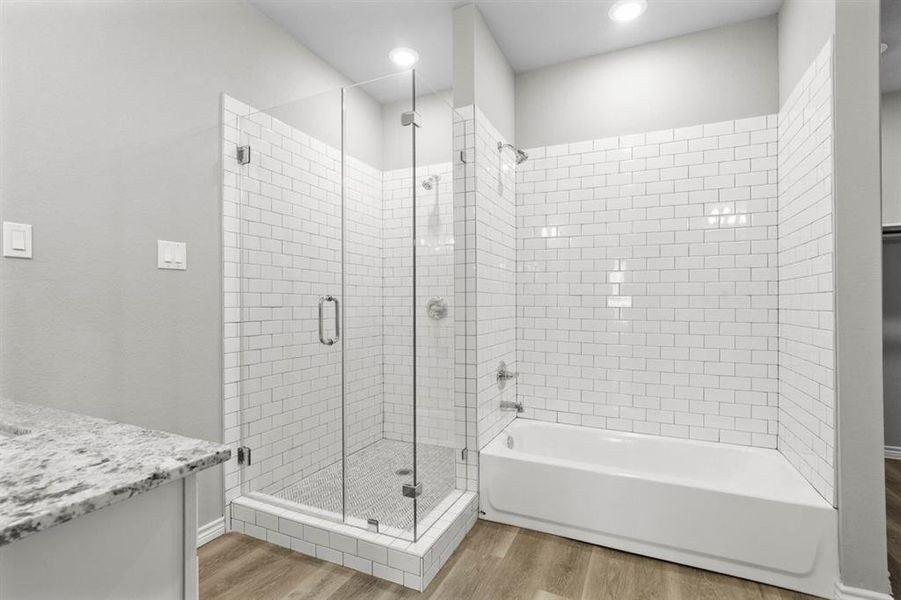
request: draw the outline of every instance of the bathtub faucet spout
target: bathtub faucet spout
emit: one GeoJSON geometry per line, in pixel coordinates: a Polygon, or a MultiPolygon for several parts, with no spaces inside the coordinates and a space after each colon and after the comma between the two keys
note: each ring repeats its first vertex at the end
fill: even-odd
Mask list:
{"type": "Polygon", "coordinates": [[[500,411],[516,411],[516,413],[520,413],[524,412],[524,408],[522,402],[506,401],[504,400],[500,402],[500,411]]]}

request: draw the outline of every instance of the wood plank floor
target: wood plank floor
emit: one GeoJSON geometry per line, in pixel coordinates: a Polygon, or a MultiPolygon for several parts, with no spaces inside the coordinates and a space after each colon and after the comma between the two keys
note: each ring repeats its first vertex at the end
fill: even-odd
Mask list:
{"type": "Polygon", "coordinates": [[[901,460],[886,460],[886,493],[887,527],[888,563],[892,590],[895,598],[901,598],[901,460]]]}
{"type": "MultiPolygon", "coordinates": [[[[202,600],[333,600],[356,599],[390,600],[412,598],[446,600],[798,600],[812,598],[805,595],[730,577],[527,530],[479,520],[424,594],[349,569],[309,557],[239,534],[227,534],[202,547],[200,551],[200,596],[202,600]]],[[[896,483],[895,516],[901,518],[901,466],[890,470],[896,483]]],[[[895,550],[899,550],[900,527],[898,519],[893,519],[895,550]]],[[[892,557],[893,569],[899,565],[900,551],[892,557]]]]}

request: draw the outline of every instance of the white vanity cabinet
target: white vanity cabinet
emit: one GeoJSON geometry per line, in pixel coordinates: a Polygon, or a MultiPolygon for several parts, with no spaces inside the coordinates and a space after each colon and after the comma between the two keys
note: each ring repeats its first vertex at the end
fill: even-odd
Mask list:
{"type": "Polygon", "coordinates": [[[198,595],[196,472],[229,459],[230,451],[222,445],[0,399],[0,502],[0,600],[196,599],[198,595]]]}

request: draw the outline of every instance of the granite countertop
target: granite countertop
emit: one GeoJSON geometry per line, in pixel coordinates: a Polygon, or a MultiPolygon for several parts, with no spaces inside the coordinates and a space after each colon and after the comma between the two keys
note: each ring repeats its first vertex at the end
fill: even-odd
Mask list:
{"type": "Polygon", "coordinates": [[[145,492],[228,460],[231,453],[227,446],[116,422],[0,398],[0,546],[145,492]]]}

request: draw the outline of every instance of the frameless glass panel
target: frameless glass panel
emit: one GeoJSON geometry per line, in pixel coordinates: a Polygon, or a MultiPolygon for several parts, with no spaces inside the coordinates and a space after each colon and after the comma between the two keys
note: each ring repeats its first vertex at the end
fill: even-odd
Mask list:
{"type": "Polygon", "coordinates": [[[457,497],[456,464],[466,443],[465,407],[455,407],[455,324],[456,320],[454,278],[454,157],[453,148],[455,113],[451,107],[452,91],[436,92],[417,73],[415,105],[419,121],[412,150],[416,172],[410,194],[415,200],[415,273],[414,306],[416,321],[415,354],[416,358],[415,421],[416,473],[421,492],[416,502],[417,536],[421,536],[450,506],[457,497]]]}
{"type": "Polygon", "coordinates": [[[406,72],[344,89],[343,218],[343,295],[345,502],[345,522],[407,539],[414,538],[414,499],[403,494],[403,485],[414,485],[413,434],[413,387],[412,250],[413,236],[410,147],[413,127],[400,118],[412,109],[412,73],[406,72]]]}
{"type": "Polygon", "coordinates": [[[342,407],[342,349],[337,318],[341,292],[341,91],[336,90],[261,112],[250,107],[236,117],[238,142],[248,163],[239,166],[237,214],[225,216],[236,223],[235,232],[226,232],[226,286],[240,297],[239,310],[226,325],[226,344],[240,346],[233,382],[240,397],[240,422],[242,445],[250,449],[250,463],[240,469],[242,494],[265,494],[270,501],[339,521],[343,516],[342,407]]]}

